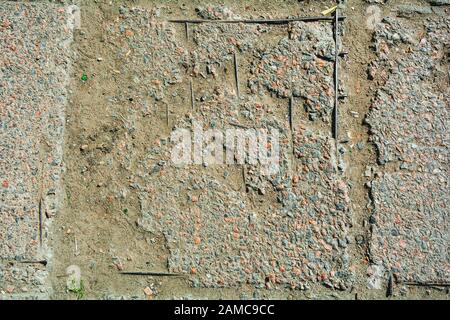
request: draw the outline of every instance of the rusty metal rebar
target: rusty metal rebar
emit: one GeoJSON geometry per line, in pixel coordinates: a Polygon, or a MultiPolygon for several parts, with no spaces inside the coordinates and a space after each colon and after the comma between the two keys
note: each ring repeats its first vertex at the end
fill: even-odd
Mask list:
{"type": "MultiPolygon", "coordinates": [[[[306,22],[327,21],[334,21],[334,17],[314,16],[308,17],[297,17],[281,19],[248,19],[226,20],[219,20],[197,19],[171,19],[167,22],[176,23],[190,23],[194,24],[209,23],[224,23],[231,24],[235,23],[252,24],[283,24],[300,21],[306,22]]],[[[343,20],[347,17],[342,16],[337,19],[343,20]]]]}

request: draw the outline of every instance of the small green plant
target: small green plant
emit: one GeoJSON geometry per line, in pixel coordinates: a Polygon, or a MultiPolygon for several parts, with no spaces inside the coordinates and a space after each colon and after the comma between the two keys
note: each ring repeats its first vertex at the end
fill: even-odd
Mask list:
{"type": "Polygon", "coordinates": [[[69,288],[68,291],[75,294],[78,300],[80,300],[84,298],[85,294],[85,289],[84,284],[82,278],[80,281],[79,287],[78,287],[75,285],[75,280],[73,280],[73,284],[72,288],[69,288]]]}
{"type": "Polygon", "coordinates": [[[84,83],[85,82],[89,79],[88,78],[87,74],[83,73],[82,77],[81,75],[81,79],[84,83]]]}

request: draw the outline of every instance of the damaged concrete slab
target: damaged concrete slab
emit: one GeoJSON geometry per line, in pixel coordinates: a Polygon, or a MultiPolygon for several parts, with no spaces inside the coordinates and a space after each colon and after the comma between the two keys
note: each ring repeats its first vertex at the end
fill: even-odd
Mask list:
{"type": "Polygon", "coordinates": [[[142,167],[142,179],[148,183],[140,186],[145,191],[141,193],[141,217],[138,222],[144,229],[155,234],[163,233],[170,251],[169,268],[171,272],[189,274],[194,287],[234,287],[247,284],[260,288],[280,288],[287,287],[304,290],[317,283],[343,290],[351,284],[352,276],[349,267],[349,260],[346,250],[348,243],[347,232],[351,219],[346,183],[339,179],[336,166],[333,160],[334,149],[329,137],[316,135],[311,131],[304,133],[302,128],[294,145],[296,162],[293,172],[284,166],[280,174],[267,178],[260,176],[258,166],[243,165],[244,178],[230,169],[211,168],[204,170],[211,173],[206,175],[194,167],[188,169],[174,169],[167,165],[170,160],[163,157],[155,161],[158,171],[149,175],[144,173],[151,169],[142,167]],[[272,204],[267,204],[263,198],[277,200],[272,204]]]}
{"type": "Polygon", "coordinates": [[[372,227],[372,237],[370,247],[370,256],[373,263],[382,266],[385,272],[394,274],[399,281],[425,283],[446,283],[450,277],[448,266],[448,233],[450,220],[448,216],[447,201],[449,181],[447,176],[421,173],[396,172],[398,173],[387,173],[372,182],[372,192],[374,207],[374,212],[371,219],[372,227]]]}
{"type": "Polygon", "coordinates": [[[190,2],[168,1],[75,1],[69,0],[32,2],[0,1],[0,237],[0,299],[33,298],[76,299],[330,299],[442,298],[448,285],[448,121],[448,24],[446,1],[424,1],[406,4],[401,1],[368,0],[328,1],[255,1],[214,0],[190,2]]]}
{"type": "Polygon", "coordinates": [[[450,276],[448,270],[448,239],[449,218],[447,205],[448,195],[449,116],[448,111],[448,52],[442,40],[448,38],[448,18],[428,18],[424,23],[425,33],[417,34],[411,26],[410,22],[395,18],[385,18],[375,31],[374,44],[378,59],[371,64],[368,75],[382,82],[366,119],[370,127],[371,139],[377,147],[378,175],[370,184],[374,214],[370,217],[372,235],[369,250],[369,254],[372,264],[370,273],[386,278],[389,274],[393,274],[397,281],[422,284],[431,283],[448,283],[450,276]]]}
{"type": "Polygon", "coordinates": [[[62,204],[61,175],[63,171],[62,151],[64,138],[65,110],[70,63],[70,46],[74,23],[74,7],[66,7],[43,3],[20,3],[3,1],[0,5],[0,49],[2,53],[0,69],[0,205],[0,279],[8,288],[9,293],[17,293],[12,288],[16,287],[19,293],[37,290],[41,293],[48,292],[45,283],[46,268],[34,267],[40,262],[51,258],[48,245],[48,227],[53,216],[59,212],[62,204]]]}
{"type": "MultiPolygon", "coordinates": [[[[248,284],[257,288],[291,288],[304,290],[316,284],[343,290],[351,284],[351,275],[346,247],[348,243],[347,232],[351,221],[346,183],[339,176],[331,132],[312,126],[304,119],[297,119],[293,130],[289,128],[288,109],[288,97],[294,95],[297,99],[297,109],[306,109],[310,119],[319,118],[330,124],[334,92],[333,87],[333,66],[334,48],[333,30],[329,23],[301,23],[277,26],[239,25],[215,24],[211,27],[206,24],[188,26],[194,37],[188,51],[180,48],[175,52],[190,54],[181,62],[186,74],[181,80],[181,88],[188,88],[189,80],[198,83],[202,78],[210,78],[209,84],[220,83],[233,61],[233,54],[238,53],[242,64],[236,72],[239,79],[248,79],[250,90],[242,90],[240,98],[232,81],[212,90],[205,90],[195,103],[195,112],[169,125],[176,129],[194,130],[194,122],[199,122],[203,129],[225,130],[237,126],[244,129],[275,128],[280,132],[281,146],[281,169],[273,176],[267,177],[260,174],[260,164],[243,163],[237,171],[230,166],[212,166],[202,162],[204,167],[174,168],[171,164],[170,151],[175,143],[167,137],[161,138],[139,162],[134,187],[140,190],[140,212],[139,225],[145,230],[154,234],[164,234],[169,251],[168,264],[170,272],[187,274],[194,287],[236,287],[248,284]],[[262,32],[269,34],[277,28],[285,33],[280,42],[266,52],[260,50],[265,44],[256,45],[256,41],[262,32]],[[264,203],[264,198],[273,199],[275,203],[264,203]],[[279,97],[269,97],[272,90],[279,97]]],[[[124,29],[133,23],[134,35],[130,36],[130,47],[144,33],[145,25],[136,25],[149,11],[132,10],[125,13],[126,19],[121,23],[124,29]]],[[[209,8],[209,14],[221,16],[223,7],[209,8]]],[[[140,64],[129,65],[137,75],[141,69],[140,64]]],[[[163,66],[172,70],[177,67],[173,61],[163,66]]],[[[161,34],[149,36],[148,42],[154,42],[161,34]]],[[[207,19],[205,11],[200,9],[196,14],[207,19]]],[[[172,97],[166,95],[161,100],[168,104],[172,97]]],[[[135,50],[134,59],[145,58],[135,50]]],[[[238,17],[225,9],[227,16],[238,17]]],[[[185,34],[178,32],[177,39],[183,38],[185,34]]]]}

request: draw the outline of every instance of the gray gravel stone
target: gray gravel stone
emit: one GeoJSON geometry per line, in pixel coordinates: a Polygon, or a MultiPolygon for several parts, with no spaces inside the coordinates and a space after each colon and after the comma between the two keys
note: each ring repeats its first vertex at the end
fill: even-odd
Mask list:
{"type": "Polygon", "coordinates": [[[410,17],[416,14],[431,14],[432,12],[431,8],[430,7],[426,7],[407,4],[409,5],[401,5],[397,6],[397,15],[400,17],[410,17]]]}
{"type": "Polygon", "coordinates": [[[431,4],[429,5],[437,6],[441,6],[450,5],[450,0],[426,0],[426,1],[431,4]]]}

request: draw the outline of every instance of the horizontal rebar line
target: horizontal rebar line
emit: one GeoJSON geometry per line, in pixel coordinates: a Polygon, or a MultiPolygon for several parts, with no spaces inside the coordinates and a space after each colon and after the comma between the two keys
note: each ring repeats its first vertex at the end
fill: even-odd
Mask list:
{"type": "MultiPolygon", "coordinates": [[[[168,22],[175,23],[192,23],[196,24],[207,23],[225,23],[230,24],[234,23],[255,24],[284,24],[292,22],[301,21],[305,22],[320,21],[334,21],[334,17],[310,16],[312,17],[300,17],[281,19],[251,19],[229,20],[219,20],[197,19],[191,19],[193,20],[185,19],[176,19],[168,20],[168,22]]],[[[347,17],[343,16],[339,16],[339,20],[343,20],[347,17]]]]}
{"type": "Polygon", "coordinates": [[[161,276],[178,277],[182,277],[187,275],[183,274],[168,273],[162,272],[140,272],[134,271],[136,272],[120,272],[120,274],[124,275],[143,276],[161,276]]]}
{"type": "Polygon", "coordinates": [[[431,283],[421,282],[399,282],[399,284],[402,284],[410,286],[426,286],[426,287],[430,286],[439,287],[450,287],[450,283],[442,283],[436,282],[438,283],[429,282],[431,283]]]}
{"type": "Polygon", "coordinates": [[[45,266],[48,264],[47,260],[28,260],[20,261],[21,260],[17,261],[18,263],[29,264],[41,264],[45,266]]]}
{"type": "Polygon", "coordinates": [[[44,265],[44,266],[48,264],[47,260],[23,260],[5,259],[1,259],[0,257],[0,263],[17,264],[40,264],[44,265]]]}

